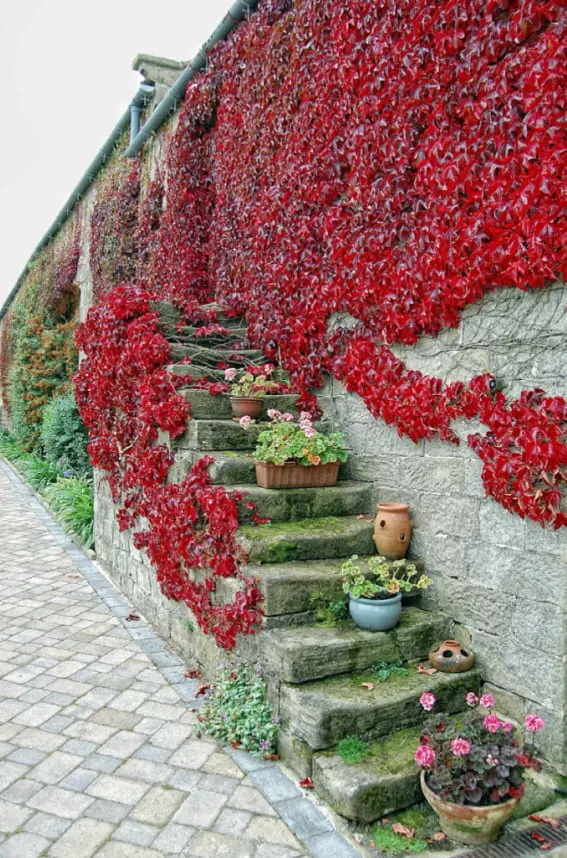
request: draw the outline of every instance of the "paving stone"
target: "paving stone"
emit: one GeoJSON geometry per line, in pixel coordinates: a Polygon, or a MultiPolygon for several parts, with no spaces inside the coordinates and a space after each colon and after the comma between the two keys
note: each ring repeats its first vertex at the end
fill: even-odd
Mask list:
{"type": "Polygon", "coordinates": [[[99,772],[93,771],[82,767],[78,767],[60,782],[61,788],[76,790],[82,793],[90,783],[99,776],[99,772]]]}
{"type": "Polygon", "coordinates": [[[200,790],[188,796],[185,800],[173,818],[173,822],[205,828],[212,826],[220,811],[228,798],[224,795],[210,791],[200,790]]]}
{"type": "Polygon", "coordinates": [[[215,791],[231,795],[240,782],[236,779],[214,774],[203,774],[200,783],[200,788],[215,791]]]}
{"type": "Polygon", "coordinates": [[[211,754],[216,750],[216,746],[211,743],[195,739],[187,742],[183,744],[169,757],[168,762],[172,765],[182,766],[188,768],[198,769],[203,765],[211,754]]]}
{"type": "Polygon", "coordinates": [[[99,752],[104,755],[112,756],[124,759],[128,757],[136,751],[145,741],[145,737],[130,731],[120,731],[99,747],[99,752]]]}
{"type": "Polygon", "coordinates": [[[25,832],[15,834],[0,845],[0,858],[38,858],[50,846],[50,841],[38,835],[25,832]]]}
{"type": "Polygon", "coordinates": [[[244,775],[238,766],[229,758],[225,754],[216,752],[210,755],[202,767],[203,771],[213,774],[217,774],[238,779],[242,779],[244,775]]]}
{"type": "Polygon", "coordinates": [[[17,780],[25,776],[28,771],[28,767],[14,762],[3,761],[0,767],[0,791],[4,790],[17,780]]]}
{"type": "Polygon", "coordinates": [[[33,780],[25,778],[17,781],[8,788],[2,792],[0,797],[5,800],[17,803],[26,803],[30,797],[37,793],[42,788],[42,784],[33,780]]]}
{"type": "Polygon", "coordinates": [[[82,763],[82,757],[72,754],[65,753],[60,751],[55,751],[36,767],[30,775],[34,779],[47,784],[56,784],[65,777],[82,763]]]}
{"type": "Polygon", "coordinates": [[[239,785],[230,797],[228,802],[229,806],[248,811],[265,815],[275,815],[275,812],[270,805],[255,788],[239,785]]]}
{"type": "Polygon", "coordinates": [[[278,812],[293,833],[302,839],[314,836],[328,831],[332,831],[332,826],[319,810],[306,799],[302,797],[283,801],[278,803],[278,812]]]}
{"type": "Polygon", "coordinates": [[[113,833],[113,839],[124,841],[129,843],[144,846],[149,846],[159,833],[159,829],[153,826],[129,820],[123,822],[113,833]]]}
{"type": "Polygon", "coordinates": [[[97,799],[85,810],[85,815],[89,817],[113,823],[118,823],[127,816],[131,809],[129,805],[101,799],[97,799]]]}
{"type": "Polygon", "coordinates": [[[131,758],[116,770],[116,776],[145,781],[151,784],[162,784],[168,782],[174,771],[173,767],[160,763],[156,763],[143,759],[131,758]]]}
{"type": "Polygon", "coordinates": [[[136,806],[131,813],[132,818],[136,820],[158,826],[162,826],[166,824],[182,802],[187,799],[185,795],[182,791],[160,787],[153,787],[136,806]]]}
{"type": "Polygon", "coordinates": [[[107,773],[111,773],[115,771],[120,764],[120,760],[114,757],[93,753],[84,760],[85,767],[94,770],[107,773]]]}
{"type": "Polygon", "coordinates": [[[253,842],[241,838],[209,831],[197,831],[188,843],[185,855],[190,856],[199,856],[199,858],[209,858],[213,855],[217,858],[253,858],[256,846],[253,842]]]}
{"type": "MultiPolygon", "coordinates": [[[[38,764],[46,757],[45,753],[35,749],[19,748],[12,753],[8,758],[10,761],[20,763],[24,765],[33,766],[38,764]]],[[[9,747],[14,747],[10,745],[9,747]]]]}
{"type": "Polygon", "coordinates": [[[191,734],[193,729],[190,725],[182,724],[175,724],[168,722],[155,732],[151,738],[150,743],[159,747],[174,750],[178,748],[191,734]]]}
{"type": "Polygon", "coordinates": [[[170,785],[186,792],[192,791],[200,781],[202,776],[199,770],[193,770],[177,769],[168,781],[170,785]]]}
{"type": "Polygon", "coordinates": [[[97,853],[96,858],[163,858],[163,854],[151,848],[130,844],[120,841],[110,841],[103,846],[101,850],[97,853]]]}
{"type": "Polygon", "coordinates": [[[149,788],[149,784],[141,784],[129,779],[119,778],[113,775],[102,774],[87,788],[86,793],[92,797],[133,805],[138,802],[149,788]]]}
{"type": "Polygon", "coordinates": [[[61,836],[71,824],[70,820],[39,812],[34,814],[24,825],[24,830],[33,833],[46,837],[50,839],[55,839],[61,836]]]}
{"type": "Polygon", "coordinates": [[[84,818],[75,821],[51,848],[48,858],[90,858],[110,835],[113,829],[112,825],[98,820],[84,818]]]}
{"type": "Polygon", "coordinates": [[[178,854],[183,850],[195,830],[194,828],[174,823],[171,823],[163,828],[152,844],[155,849],[167,854],[171,853],[178,854]]]}
{"type": "Polygon", "coordinates": [[[49,753],[58,749],[65,741],[65,737],[34,728],[25,728],[12,739],[13,743],[23,747],[34,748],[49,753]]]}
{"type": "Polygon", "coordinates": [[[92,798],[67,790],[62,789],[54,786],[47,786],[38,792],[28,800],[28,805],[33,808],[47,813],[66,818],[73,819],[81,815],[92,802],[92,798]]]}
{"type": "Polygon", "coordinates": [[[6,833],[10,833],[18,830],[33,813],[31,809],[0,799],[0,832],[6,833]]]}
{"type": "Polygon", "coordinates": [[[236,835],[242,834],[252,817],[251,812],[225,807],[222,811],[212,829],[218,833],[236,835]]]}
{"type": "Polygon", "coordinates": [[[360,853],[347,843],[338,833],[333,831],[331,832],[317,835],[306,840],[306,845],[313,858],[328,858],[332,855],[335,858],[360,858],[360,853]]]}
{"type": "Polygon", "coordinates": [[[279,819],[271,817],[261,816],[254,816],[251,820],[247,828],[242,834],[246,837],[255,840],[267,841],[273,843],[286,846],[300,850],[300,845],[287,826],[279,819]]]}
{"type": "MultiPolygon", "coordinates": [[[[297,850],[284,846],[268,843],[263,843],[259,845],[255,854],[255,858],[299,858],[300,854],[297,850]]],[[[334,853],[330,852],[325,858],[335,858],[334,853]]]]}
{"type": "Polygon", "coordinates": [[[276,802],[287,799],[300,797],[301,793],[297,786],[280,770],[274,767],[273,769],[261,769],[252,771],[249,776],[254,785],[259,788],[266,799],[271,802],[276,802]]]}
{"type": "Polygon", "coordinates": [[[149,718],[144,718],[133,728],[135,732],[149,736],[153,735],[162,727],[164,723],[161,719],[149,718]]]}

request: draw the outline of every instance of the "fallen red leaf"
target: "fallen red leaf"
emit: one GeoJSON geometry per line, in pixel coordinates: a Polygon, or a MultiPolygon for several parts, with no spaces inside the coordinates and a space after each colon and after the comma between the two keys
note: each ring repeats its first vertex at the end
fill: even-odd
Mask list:
{"type": "Polygon", "coordinates": [[[367,688],[368,690],[372,690],[375,688],[375,684],[372,682],[363,682],[362,684],[361,682],[361,687],[367,688]]]}
{"type": "Polygon", "coordinates": [[[184,676],[187,678],[198,679],[202,678],[201,672],[197,669],[193,669],[185,672],[184,676]]]}
{"type": "Polygon", "coordinates": [[[536,813],[529,815],[528,819],[535,821],[539,823],[546,823],[550,825],[555,829],[559,828],[561,824],[560,821],[554,818],[545,816],[536,813]]]}
{"type": "Polygon", "coordinates": [[[299,786],[306,789],[310,789],[314,788],[314,784],[311,779],[310,777],[305,778],[299,782],[299,786]]]}
{"type": "Polygon", "coordinates": [[[435,832],[432,837],[433,840],[438,842],[443,840],[447,838],[446,834],[442,832],[435,832]]]}
{"type": "Polygon", "coordinates": [[[540,833],[536,831],[532,831],[530,835],[532,839],[540,843],[546,842],[545,841],[545,837],[540,833]]]}
{"type": "Polygon", "coordinates": [[[199,696],[204,696],[209,688],[210,688],[210,683],[208,682],[202,685],[197,691],[195,695],[194,694],[195,698],[199,696]]]}
{"type": "Polygon", "coordinates": [[[70,579],[79,579],[81,576],[78,574],[70,574],[66,576],[66,577],[70,579]]]}
{"type": "Polygon", "coordinates": [[[436,673],[437,669],[431,667],[427,668],[422,664],[420,662],[417,666],[416,671],[419,674],[423,674],[432,675],[436,673]]]}
{"type": "Polygon", "coordinates": [[[237,749],[240,748],[240,743],[238,742],[232,742],[231,745],[233,749],[237,749]]]}
{"type": "Polygon", "coordinates": [[[407,827],[400,823],[394,823],[392,826],[392,831],[397,834],[404,836],[410,839],[415,836],[415,828],[411,829],[407,827]]]}
{"type": "Polygon", "coordinates": [[[134,613],[130,613],[125,619],[127,620],[125,621],[136,621],[140,619],[139,615],[138,615],[134,613]]]}
{"type": "Polygon", "coordinates": [[[280,759],[279,755],[276,753],[272,753],[274,754],[265,754],[263,759],[267,760],[276,761],[280,759]]]}

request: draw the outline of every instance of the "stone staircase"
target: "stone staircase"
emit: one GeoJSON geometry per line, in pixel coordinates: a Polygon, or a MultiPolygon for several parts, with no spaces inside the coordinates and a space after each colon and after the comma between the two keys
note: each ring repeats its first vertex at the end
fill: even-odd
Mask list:
{"type": "MultiPolygon", "coordinates": [[[[418,703],[423,690],[434,691],[441,708],[453,714],[463,710],[465,692],[480,688],[479,673],[422,675],[415,668],[435,643],[451,635],[450,621],[440,614],[421,610],[412,598],[405,604],[400,624],[389,633],[363,632],[347,620],[335,628],[315,623],[313,595],[329,600],[342,598],[340,567],[346,556],[374,554],[372,510],[369,484],[349,479],[349,465],[342,466],[336,488],[269,490],[257,487],[252,455],[257,435],[267,424],[261,420],[245,432],[233,419],[228,397],[188,388],[180,390],[192,406],[192,418],[183,436],[173,443],[176,455],[169,479],[178,482],[201,456],[208,452],[216,459],[210,470],[214,483],[242,491],[255,504],[258,514],[272,523],[252,526],[250,511],[242,505],[238,538],[248,555],[247,577],[256,576],[264,596],[263,632],[242,646],[239,657],[264,663],[271,699],[280,716],[279,755],[301,777],[311,777],[319,795],[340,815],[364,824],[420,800],[418,774],[413,756],[426,714],[418,703]],[[337,743],[354,734],[367,742],[367,754],[360,763],[346,763],[336,751],[337,743]],[[409,672],[381,682],[377,677],[377,666],[401,661],[408,663],[409,672]]],[[[230,333],[198,337],[198,326],[179,328],[179,314],[167,304],[156,304],[176,361],[190,356],[192,364],[171,364],[170,371],[218,380],[224,374],[216,365],[221,360],[233,366],[260,365],[264,359],[261,352],[250,349],[242,321],[219,316],[219,321],[230,333]]],[[[269,408],[296,412],[294,395],[265,396],[263,414],[269,408]]],[[[240,582],[225,578],[217,586],[217,599],[232,599],[240,582]]],[[[210,672],[210,664],[197,653],[197,657],[210,672]]],[[[320,397],[322,412],[329,403],[320,397]]]]}

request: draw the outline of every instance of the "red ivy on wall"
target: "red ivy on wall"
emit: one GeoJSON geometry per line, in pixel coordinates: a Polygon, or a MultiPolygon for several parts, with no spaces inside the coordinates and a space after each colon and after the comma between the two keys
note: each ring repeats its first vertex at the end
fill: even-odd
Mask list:
{"type": "Polygon", "coordinates": [[[117,516],[121,529],[140,527],[133,537],[136,548],[146,550],[157,571],[158,580],[165,595],[188,603],[203,631],[212,633],[220,647],[233,648],[237,634],[253,633],[261,617],[259,606],[262,596],[254,581],[240,576],[243,585],[231,604],[217,604],[213,598],[217,578],[239,576],[239,562],[244,558],[235,539],[239,494],[213,485],[207,469],[213,459],[204,456],[181,483],[166,484],[173,457],[168,445],[157,442],[159,429],[173,439],[184,432],[190,408],[176,388],[186,383],[182,377],[169,375],[163,368],[169,359],[170,346],[158,329],[158,314],[151,311],[148,292],[133,286],[118,286],[91,310],[77,332],[76,343],[85,354],[75,378],[75,390],[81,416],[90,433],[88,449],[93,466],[103,471],[108,479],[113,499],[119,507],[117,516]],[[189,570],[209,569],[210,573],[201,583],[192,579],[189,570]]]}
{"type": "MultiPolygon", "coordinates": [[[[191,309],[213,298],[246,316],[252,343],[283,363],[308,406],[327,371],[363,398],[372,413],[414,440],[436,437],[458,444],[451,421],[478,416],[489,431],[468,441],[482,459],[485,490],[510,510],[556,527],[567,524],[560,502],[567,475],[567,407],[563,399],[532,390],[511,403],[492,389],[490,376],[450,385],[407,369],[387,347],[394,343],[414,344],[420,336],[458,325],[462,309],[495,288],[535,289],[567,271],[565,232],[566,113],[565,74],[567,12],[560,0],[296,0],[264,0],[256,13],[211,53],[207,70],[191,82],[167,150],[164,211],[140,231],[142,266],[147,255],[151,287],[191,309]],[[348,313],[359,321],[355,328],[328,335],[328,320],[333,313],[348,313]]],[[[205,630],[220,622],[218,636],[232,643],[237,630],[249,630],[256,596],[251,583],[238,617],[220,615],[210,600],[215,575],[235,574],[237,559],[232,527],[236,522],[230,498],[208,485],[204,463],[180,487],[165,485],[170,453],[154,443],[159,426],[176,435],[187,417],[164,370],[166,346],[140,292],[131,308],[129,293],[119,290],[88,322],[79,339],[88,356],[79,374],[78,397],[92,434],[91,453],[96,465],[108,471],[123,527],[143,516],[150,524],[136,538],[154,560],[165,592],[190,602],[205,630]],[[210,564],[214,575],[202,586],[189,581],[185,567],[210,564]],[[182,533],[176,524],[178,511],[195,524],[182,533]],[[202,520],[212,539],[199,542],[202,520]],[[224,509],[225,525],[218,521],[212,505],[224,509]],[[230,537],[221,546],[217,523],[230,537]],[[111,402],[122,410],[108,416],[111,402]]],[[[103,280],[95,243],[93,262],[103,280]]]]}

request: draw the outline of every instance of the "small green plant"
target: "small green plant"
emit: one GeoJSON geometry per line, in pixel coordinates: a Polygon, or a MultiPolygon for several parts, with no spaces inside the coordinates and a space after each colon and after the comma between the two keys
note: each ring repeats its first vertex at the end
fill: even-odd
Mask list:
{"type": "Polygon", "coordinates": [[[344,562],[341,568],[344,592],[355,598],[377,599],[388,598],[401,591],[408,592],[414,589],[424,589],[433,583],[431,578],[424,574],[419,577],[417,567],[412,563],[405,560],[389,561],[380,555],[368,558],[360,565],[355,562],[359,559],[357,555],[353,555],[344,562]]]}
{"type": "Polygon", "coordinates": [[[72,392],[52,400],[44,409],[40,436],[46,458],[50,461],[58,464],[63,471],[72,471],[76,474],[90,475],[92,471],[88,454],[86,448],[88,441],[88,433],[81,419],[72,392]]]}
{"type": "Polygon", "coordinates": [[[94,545],[94,516],[93,491],[91,482],[86,477],[71,477],[69,478],[61,478],[44,490],[45,497],[66,530],[76,533],[81,541],[88,549],[94,545]]]}
{"type": "Polygon", "coordinates": [[[29,454],[22,449],[17,440],[13,435],[5,430],[0,433],[0,455],[15,464],[19,460],[23,458],[29,457],[29,454]]]}
{"type": "Polygon", "coordinates": [[[54,483],[62,476],[62,472],[58,465],[37,456],[31,454],[20,458],[16,462],[18,468],[26,479],[33,487],[39,491],[43,491],[47,486],[54,483]]]}
{"type": "Polygon", "coordinates": [[[333,600],[329,600],[322,592],[314,592],[309,598],[315,614],[315,621],[320,625],[329,628],[335,628],[343,622],[347,620],[349,616],[348,609],[348,603],[345,599],[333,600]]]}
{"type": "Polygon", "coordinates": [[[401,658],[392,663],[379,662],[372,666],[372,670],[375,674],[377,679],[382,682],[386,681],[393,676],[405,676],[409,674],[409,670],[401,658]]]}
{"type": "Polygon", "coordinates": [[[277,409],[270,409],[267,414],[271,419],[271,425],[259,434],[254,455],[256,461],[269,462],[280,466],[286,462],[295,462],[305,466],[347,461],[342,433],[332,432],[327,435],[318,431],[313,427],[309,413],[303,411],[297,423],[291,413],[281,414],[277,409]]]}
{"type": "Polygon", "coordinates": [[[375,844],[376,848],[387,854],[398,854],[411,852],[415,853],[425,851],[428,847],[427,841],[419,838],[410,838],[396,833],[388,826],[376,826],[372,833],[372,839],[375,844]]]}
{"type": "Polygon", "coordinates": [[[208,697],[201,719],[205,731],[209,733],[224,743],[235,744],[244,750],[260,755],[275,753],[275,742],[280,717],[274,714],[266,695],[266,684],[263,678],[245,665],[233,670],[224,670],[208,697]]]}
{"type": "Polygon", "coordinates": [[[352,735],[344,738],[338,743],[336,750],[337,754],[348,764],[354,764],[362,762],[368,755],[370,751],[369,744],[356,735],[352,735]]]}

